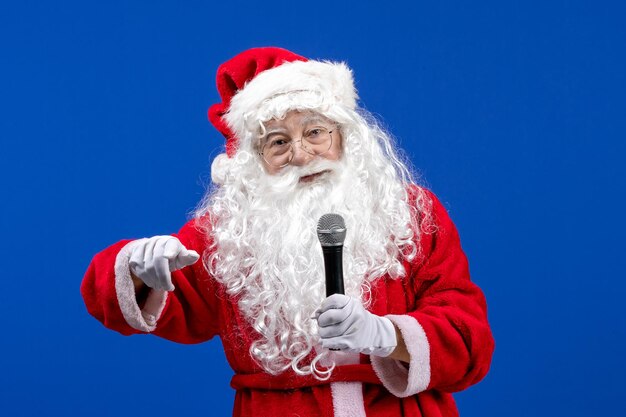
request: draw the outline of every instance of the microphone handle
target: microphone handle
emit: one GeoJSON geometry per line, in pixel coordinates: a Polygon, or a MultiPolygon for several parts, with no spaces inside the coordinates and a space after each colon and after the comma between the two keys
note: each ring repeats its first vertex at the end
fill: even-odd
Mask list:
{"type": "Polygon", "coordinates": [[[345,294],[343,276],[343,265],[342,254],[343,246],[322,246],[325,269],[326,293],[327,297],[333,294],[345,294]]]}

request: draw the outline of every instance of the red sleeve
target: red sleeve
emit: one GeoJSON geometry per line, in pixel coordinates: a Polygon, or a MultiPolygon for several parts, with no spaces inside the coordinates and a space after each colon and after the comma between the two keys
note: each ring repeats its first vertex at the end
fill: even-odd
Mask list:
{"type": "Polygon", "coordinates": [[[445,391],[457,391],[462,390],[482,379],[488,371],[494,347],[494,342],[487,319],[487,307],[485,298],[481,290],[470,279],[468,261],[462,249],[458,232],[444,207],[434,194],[429,193],[432,203],[433,219],[437,227],[434,233],[425,235],[421,242],[425,257],[425,261],[415,273],[413,281],[421,288],[417,288],[419,296],[415,311],[409,314],[423,327],[430,346],[430,362],[431,372],[429,388],[435,388],[445,391]]]}
{"type": "MultiPolygon", "coordinates": [[[[138,241],[123,240],[107,248],[95,256],[90,264],[82,282],[81,291],[88,311],[107,327],[126,335],[141,333],[151,333],[167,339],[181,343],[198,343],[208,340],[219,332],[218,302],[215,281],[209,278],[204,269],[201,259],[195,264],[171,273],[175,288],[173,292],[160,291],[149,289],[147,296],[138,304],[128,265],[132,245],[138,241]]],[[[175,235],[186,248],[195,250],[201,255],[206,245],[204,235],[198,230],[194,221],[190,221],[175,235]]]]}
{"type": "Polygon", "coordinates": [[[422,232],[421,241],[422,257],[408,277],[416,295],[415,307],[405,315],[390,315],[386,316],[400,329],[411,357],[408,369],[397,361],[386,358],[373,358],[372,362],[384,385],[397,396],[404,397],[429,389],[451,392],[462,390],[479,381],[485,376],[489,368],[494,347],[494,342],[488,322],[486,301],[481,289],[470,280],[468,261],[462,249],[457,230],[443,206],[434,194],[426,191],[425,195],[432,204],[432,218],[435,227],[430,234],[422,232]]]}
{"type": "Polygon", "coordinates": [[[125,320],[117,299],[115,285],[115,260],[117,255],[126,244],[130,243],[130,240],[123,240],[109,247],[95,255],[90,264],[86,272],[81,285],[81,292],[88,312],[108,328],[115,330],[125,335],[140,333],[140,331],[130,326],[125,320]]]}

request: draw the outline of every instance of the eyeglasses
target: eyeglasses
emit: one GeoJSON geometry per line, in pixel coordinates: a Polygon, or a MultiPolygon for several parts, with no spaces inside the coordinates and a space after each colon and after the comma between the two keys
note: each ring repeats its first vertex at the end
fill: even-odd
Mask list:
{"type": "Polygon", "coordinates": [[[292,161],[295,154],[294,143],[300,142],[300,146],[302,150],[312,155],[322,156],[329,151],[332,145],[332,130],[319,126],[306,130],[300,140],[294,141],[286,135],[279,134],[271,136],[262,146],[260,154],[268,165],[277,168],[281,168],[286,166],[292,161]]]}

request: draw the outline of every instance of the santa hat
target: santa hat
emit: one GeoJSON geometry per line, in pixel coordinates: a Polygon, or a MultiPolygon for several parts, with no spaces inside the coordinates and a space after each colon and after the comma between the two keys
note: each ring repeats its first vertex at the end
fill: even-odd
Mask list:
{"type": "Polygon", "coordinates": [[[212,178],[215,183],[222,184],[231,159],[245,140],[251,140],[253,130],[259,127],[259,122],[267,120],[265,113],[269,107],[289,110],[294,109],[313,108],[323,113],[336,105],[351,109],[355,109],[357,96],[351,71],[344,63],[310,60],[282,48],[265,47],[249,49],[222,64],[218,69],[216,78],[217,86],[222,102],[209,107],[208,117],[211,122],[226,138],[226,154],[221,154],[216,157],[212,165],[212,178]]]}

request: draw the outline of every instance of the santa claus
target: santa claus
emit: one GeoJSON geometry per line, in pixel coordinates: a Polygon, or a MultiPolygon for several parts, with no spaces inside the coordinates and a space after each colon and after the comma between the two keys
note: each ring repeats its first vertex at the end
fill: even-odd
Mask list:
{"type": "Polygon", "coordinates": [[[118,242],[93,257],[81,288],[89,312],[108,327],[123,334],[150,333],[181,343],[199,343],[220,335],[228,361],[236,373],[230,384],[236,389],[234,416],[458,416],[452,393],[476,383],[487,373],[494,345],[486,314],[486,304],[481,290],[471,281],[457,231],[442,205],[431,192],[414,183],[410,172],[397,154],[390,136],[358,106],[351,70],[343,63],[309,60],[280,48],[255,48],[242,53],[220,66],[216,82],[223,102],[210,107],[209,119],[226,138],[226,153],[218,156],[212,164],[213,186],[188,222],[177,234],[118,242]],[[347,229],[343,254],[346,293],[325,297],[323,256],[316,232],[317,221],[324,213],[343,215],[347,229]]]}

